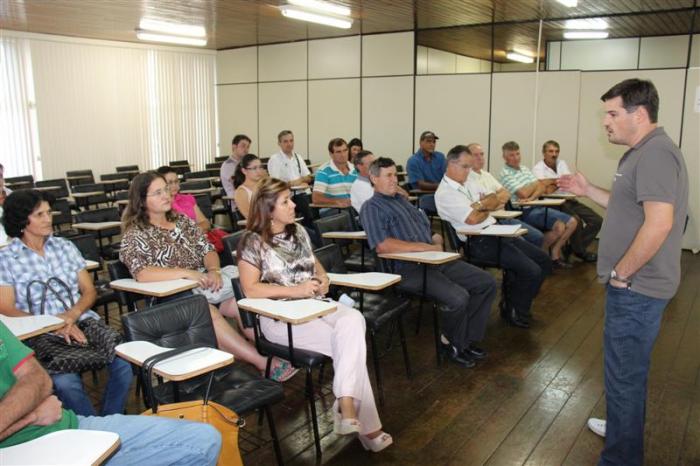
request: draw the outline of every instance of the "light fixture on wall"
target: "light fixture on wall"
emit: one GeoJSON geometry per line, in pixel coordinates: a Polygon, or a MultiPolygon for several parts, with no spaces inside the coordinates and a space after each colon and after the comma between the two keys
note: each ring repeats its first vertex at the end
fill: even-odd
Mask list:
{"type": "Polygon", "coordinates": [[[351,12],[349,8],[343,6],[317,0],[289,0],[289,4],[279,6],[282,15],[289,18],[345,29],[349,29],[352,25],[353,21],[349,16],[351,12]]]}
{"type": "Polygon", "coordinates": [[[608,38],[609,34],[607,31],[565,31],[563,35],[565,39],[604,39],[608,38]]]}
{"type": "Polygon", "coordinates": [[[576,7],[577,5],[577,0],[555,0],[559,3],[565,6],[570,7],[576,7]]]}
{"type": "Polygon", "coordinates": [[[206,31],[203,26],[190,25],[171,23],[165,21],[149,18],[142,18],[136,33],[139,40],[154,42],[171,43],[181,45],[204,46],[207,44],[206,31]]]}
{"type": "Polygon", "coordinates": [[[508,51],[506,54],[506,58],[512,61],[514,61],[522,63],[530,64],[534,62],[534,58],[532,57],[519,52],[513,51],[508,51]]]}

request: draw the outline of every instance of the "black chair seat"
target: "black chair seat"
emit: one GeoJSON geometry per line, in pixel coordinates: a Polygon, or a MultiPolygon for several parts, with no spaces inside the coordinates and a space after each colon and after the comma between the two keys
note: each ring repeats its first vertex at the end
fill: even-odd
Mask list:
{"type": "Polygon", "coordinates": [[[376,331],[383,327],[388,322],[396,318],[401,314],[409,309],[410,305],[410,300],[393,296],[387,296],[375,294],[364,294],[363,299],[363,315],[368,325],[372,330],[376,331]]]}
{"type": "MultiPolygon", "coordinates": [[[[328,356],[312,351],[302,349],[294,347],[294,361],[297,366],[303,366],[316,367],[321,365],[328,360],[328,356]]],[[[271,354],[284,359],[291,359],[289,356],[289,346],[286,344],[282,345],[271,342],[263,337],[261,337],[258,343],[258,347],[262,354],[271,354]]]]}
{"type": "Polygon", "coordinates": [[[366,271],[364,272],[375,270],[375,262],[370,251],[365,253],[364,266],[364,270],[362,267],[362,260],[360,252],[354,253],[345,258],[344,261],[345,266],[348,270],[357,272],[366,271]]]}
{"type": "MultiPolygon", "coordinates": [[[[233,367],[217,371],[210,395],[211,399],[233,410],[240,415],[245,415],[258,409],[262,406],[279,402],[285,397],[282,384],[250,374],[245,370],[234,365],[233,367]]],[[[210,376],[206,374],[195,379],[178,383],[179,401],[189,401],[202,399],[210,376]]],[[[154,393],[160,403],[174,403],[174,399],[172,383],[163,383],[154,388],[154,393]]]]}

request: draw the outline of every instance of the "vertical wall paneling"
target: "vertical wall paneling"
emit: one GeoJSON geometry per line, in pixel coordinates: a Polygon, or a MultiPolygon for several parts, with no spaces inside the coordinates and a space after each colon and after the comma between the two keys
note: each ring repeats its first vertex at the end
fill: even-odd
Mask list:
{"type": "Polygon", "coordinates": [[[284,129],[291,130],[295,136],[295,148],[299,153],[308,154],[307,129],[307,83],[303,81],[287,82],[259,83],[259,133],[258,156],[266,157],[278,151],[277,136],[280,131],[284,129]]]}
{"type": "Polygon", "coordinates": [[[398,33],[368,35],[362,37],[362,75],[367,77],[374,76],[407,75],[412,75],[414,72],[414,32],[402,32],[398,33]]]}
{"type": "Polygon", "coordinates": [[[349,37],[333,39],[314,40],[308,41],[309,52],[308,53],[308,75],[309,79],[341,78],[356,77],[360,77],[360,70],[361,40],[360,36],[353,36],[349,37]]]}
{"type": "Polygon", "coordinates": [[[219,133],[220,148],[219,146],[219,155],[231,155],[231,140],[237,134],[246,134],[253,140],[250,151],[254,153],[259,153],[258,128],[258,84],[241,84],[217,86],[218,99],[219,133]]]}
{"type": "Polygon", "coordinates": [[[683,247],[695,250],[700,250],[700,183],[696,180],[700,179],[700,130],[700,113],[695,108],[695,100],[700,88],[700,69],[695,68],[688,71],[688,75],[686,91],[687,96],[684,108],[682,151],[687,165],[689,180],[689,221],[683,241],[683,247]]]}
{"type": "Polygon", "coordinates": [[[458,144],[465,144],[477,142],[487,147],[488,138],[489,112],[483,110],[489,108],[489,98],[490,76],[486,74],[472,74],[468,75],[434,76],[417,76],[416,81],[416,109],[414,143],[417,147],[419,135],[424,131],[431,130],[439,136],[437,150],[446,153],[452,147],[458,144]]]}
{"type": "Polygon", "coordinates": [[[217,84],[249,83],[257,81],[257,47],[246,47],[237,49],[218,51],[216,56],[217,64],[217,84]]]}
{"type": "Polygon", "coordinates": [[[258,80],[261,82],[295,80],[303,80],[307,79],[307,41],[263,46],[258,47],[258,80]]]}
{"type": "Polygon", "coordinates": [[[520,145],[523,164],[530,166],[533,128],[534,124],[532,117],[533,95],[535,91],[535,73],[495,73],[493,77],[491,116],[491,138],[489,152],[489,171],[497,177],[503,165],[501,146],[508,141],[516,141],[520,145]]]}
{"type": "Polygon", "coordinates": [[[336,79],[332,80],[323,80],[309,81],[309,148],[308,155],[313,162],[324,162],[328,160],[327,144],[332,138],[341,137],[347,140],[360,135],[360,79],[336,79]]]}
{"type": "Polygon", "coordinates": [[[392,157],[398,164],[405,164],[406,159],[411,155],[413,144],[412,138],[413,118],[413,76],[404,77],[364,78],[362,85],[362,132],[364,147],[373,151],[376,155],[392,157]]]}

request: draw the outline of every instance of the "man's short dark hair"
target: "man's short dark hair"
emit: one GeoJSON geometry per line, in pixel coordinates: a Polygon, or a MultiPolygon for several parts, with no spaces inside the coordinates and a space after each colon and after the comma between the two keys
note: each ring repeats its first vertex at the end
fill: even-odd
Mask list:
{"type": "Polygon", "coordinates": [[[54,197],[48,193],[42,191],[30,189],[23,189],[12,192],[5,200],[3,208],[4,212],[2,220],[7,235],[14,238],[21,237],[24,229],[28,224],[30,215],[44,200],[50,204],[54,202],[54,197]]]}
{"type": "Polygon", "coordinates": [[[247,140],[249,144],[252,144],[252,140],[246,135],[243,134],[239,134],[235,136],[234,137],[232,141],[232,145],[237,145],[243,140],[247,140]]]}
{"type": "Polygon", "coordinates": [[[463,145],[456,145],[447,152],[446,157],[447,163],[455,161],[459,159],[462,153],[466,153],[471,155],[467,146],[463,145]]]}
{"type": "Polygon", "coordinates": [[[292,135],[293,137],[293,132],[290,130],[282,130],[282,131],[278,133],[278,138],[277,136],[278,142],[278,143],[281,142],[282,138],[288,135],[292,135]]]}
{"type": "Polygon", "coordinates": [[[363,151],[358,152],[355,157],[353,161],[354,165],[357,166],[362,163],[362,160],[366,157],[374,154],[370,151],[366,150],[361,150],[363,151]]]}
{"type": "Polygon", "coordinates": [[[648,114],[651,123],[656,123],[658,119],[659,99],[657,90],[652,82],[648,80],[642,80],[634,78],[625,80],[615,85],[600,97],[603,102],[619,97],[622,99],[622,105],[628,113],[634,112],[637,107],[641,106],[645,108],[648,114]]]}
{"type": "Polygon", "coordinates": [[[548,146],[553,146],[560,150],[560,146],[558,142],[554,140],[549,140],[545,142],[542,147],[542,152],[544,153],[546,150],[548,146]]]}
{"type": "Polygon", "coordinates": [[[177,169],[176,171],[175,167],[169,166],[161,166],[155,171],[158,173],[164,176],[169,173],[173,173],[177,174],[177,169]]]}
{"type": "Polygon", "coordinates": [[[339,146],[346,145],[347,147],[347,142],[342,138],[334,138],[329,141],[328,146],[328,151],[329,153],[333,153],[333,149],[336,147],[341,147],[339,146]]]}
{"type": "Polygon", "coordinates": [[[380,170],[383,168],[388,168],[396,165],[394,161],[390,158],[386,157],[378,157],[370,166],[369,171],[371,175],[376,177],[380,175],[380,170]]]}
{"type": "Polygon", "coordinates": [[[520,147],[518,143],[514,141],[509,141],[505,143],[504,143],[502,147],[502,151],[505,153],[507,151],[516,151],[520,150],[520,147]]]}

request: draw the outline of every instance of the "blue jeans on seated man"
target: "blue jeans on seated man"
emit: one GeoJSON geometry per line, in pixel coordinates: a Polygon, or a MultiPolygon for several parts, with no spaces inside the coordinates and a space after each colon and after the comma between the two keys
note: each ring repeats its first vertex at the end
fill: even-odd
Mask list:
{"type": "Polygon", "coordinates": [[[541,248],[544,240],[544,234],[540,230],[521,220],[516,218],[514,219],[499,219],[498,222],[499,224],[510,225],[514,225],[519,224],[523,228],[527,230],[527,234],[524,235],[523,238],[536,247],[541,248]]]}
{"type": "Polygon", "coordinates": [[[548,231],[552,229],[557,220],[562,221],[565,225],[571,218],[571,216],[554,208],[546,207],[532,207],[528,208],[524,208],[522,216],[519,218],[542,231],[548,231]]]}
{"type": "Polygon", "coordinates": [[[608,284],[606,292],[604,335],[604,366],[607,419],[606,428],[605,447],[601,455],[599,466],[616,465],[639,466],[643,464],[644,431],[647,382],[651,353],[659,330],[663,312],[669,300],[650,297],[624,288],[617,288],[608,284]]]}
{"type": "Polygon", "coordinates": [[[541,249],[520,238],[506,238],[480,237],[470,238],[469,245],[469,257],[485,262],[496,264],[508,273],[504,277],[507,290],[509,311],[514,308],[519,318],[529,318],[532,302],[538,293],[545,277],[552,273],[552,262],[548,255],[541,249]],[[496,258],[500,243],[500,257],[496,258]]]}
{"type": "Polygon", "coordinates": [[[209,424],[152,416],[144,416],[116,414],[104,417],[90,417],[78,416],[78,428],[84,430],[97,430],[117,433],[120,438],[120,447],[116,452],[105,464],[109,466],[134,465],[139,464],[153,466],[159,465],[202,466],[216,465],[221,447],[221,434],[209,424]]]}
{"type": "MultiPolygon", "coordinates": [[[[103,395],[101,415],[106,415],[123,413],[128,395],[129,388],[133,377],[131,366],[128,362],[116,356],[112,362],[107,366],[109,373],[108,381],[103,395]]],[[[51,375],[53,381],[55,394],[62,401],[64,408],[69,409],[82,416],[95,416],[95,410],[84,388],[81,375],[77,373],[64,373],[51,375]]]]}

